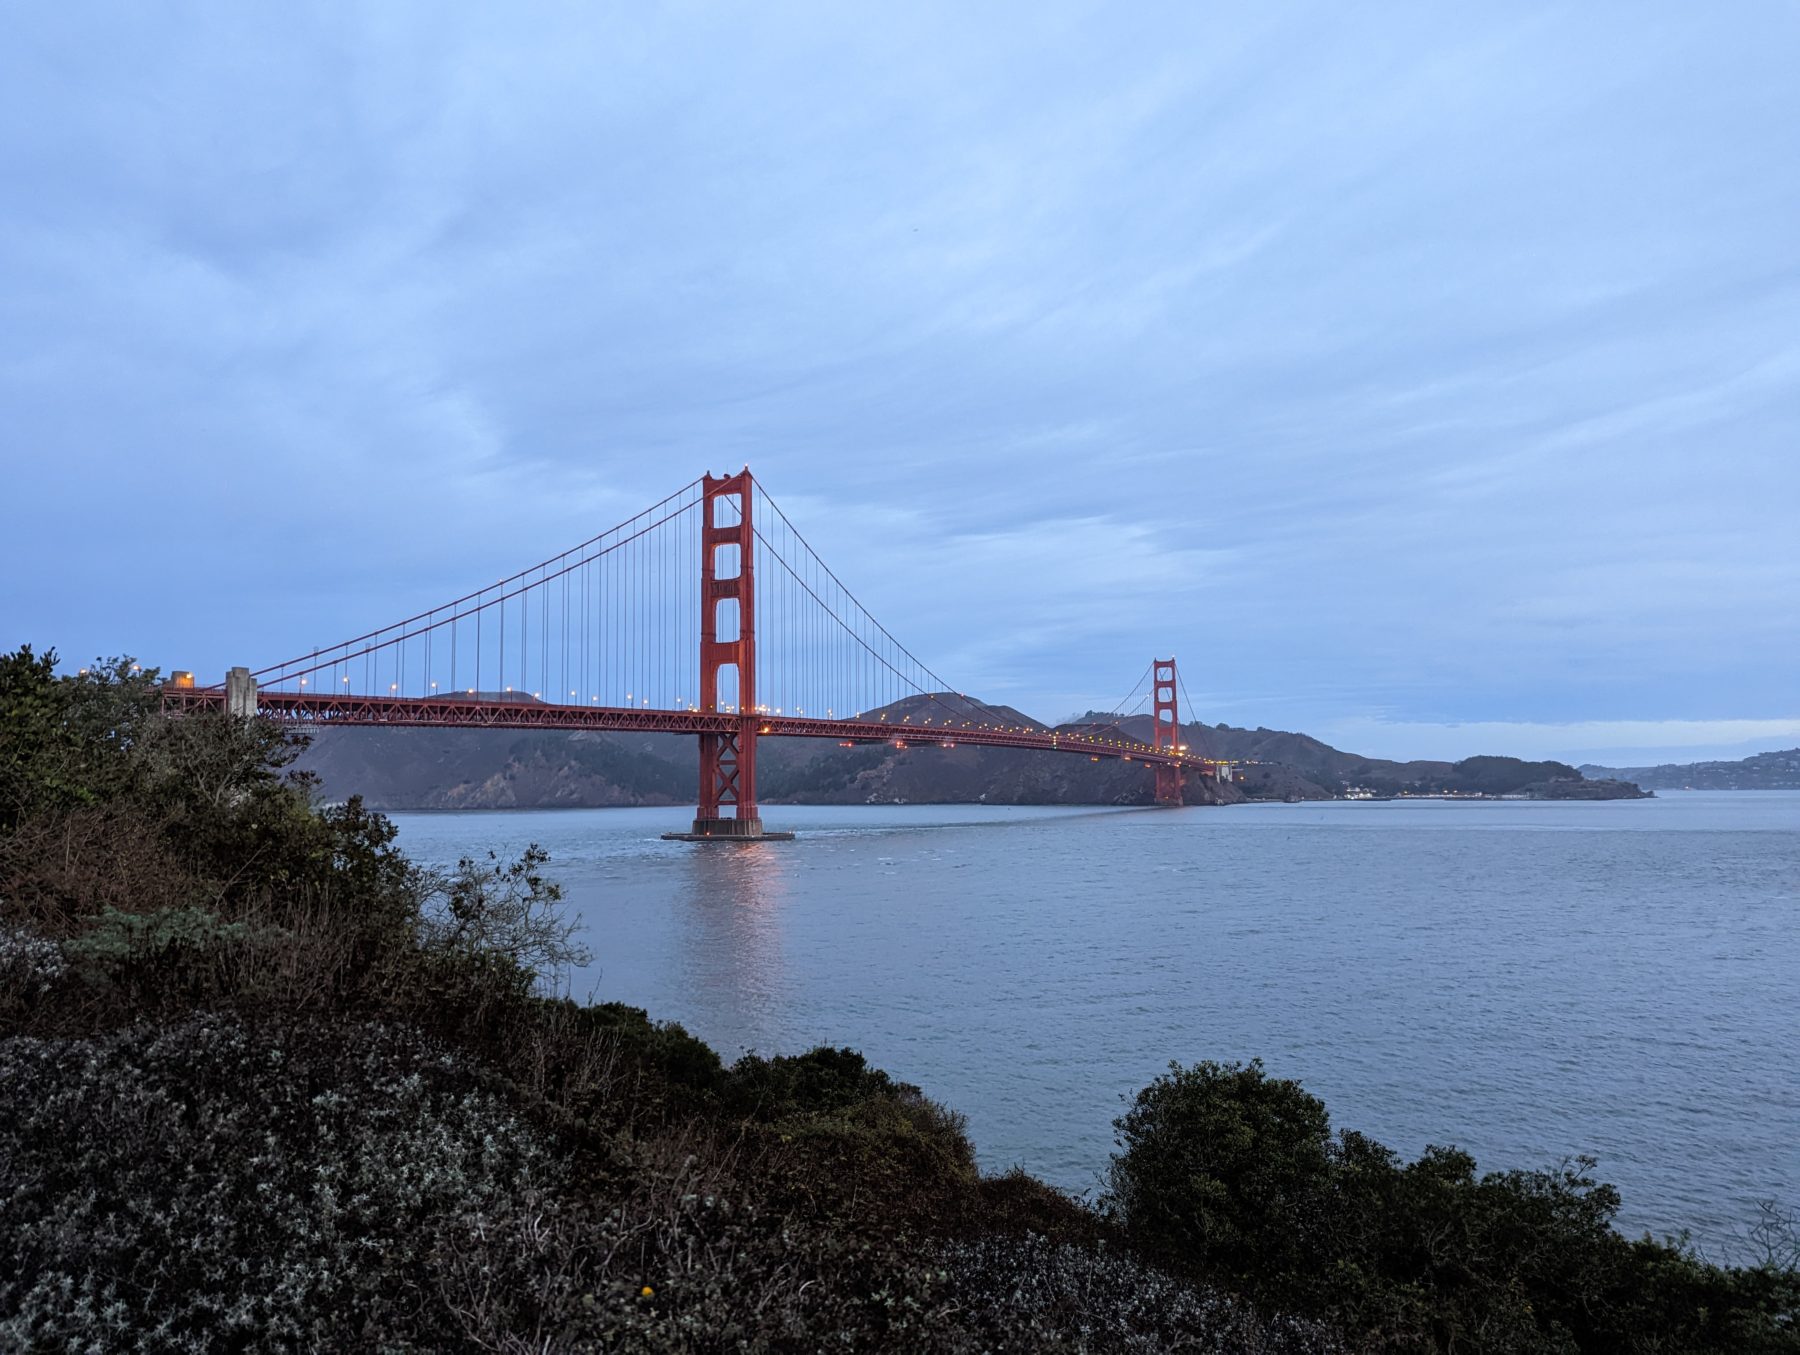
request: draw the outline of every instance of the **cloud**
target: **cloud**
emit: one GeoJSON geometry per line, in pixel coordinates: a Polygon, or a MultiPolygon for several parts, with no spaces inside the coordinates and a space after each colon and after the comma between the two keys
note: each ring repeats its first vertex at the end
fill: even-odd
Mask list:
{"type": "Polygon", "coordinates": [[[425,607],[583,540],[701,473],[751,463],[844,580],[954,685],[1054,715],[1123,688],[1153,652],[1175,652],[1208,713],[1294,727],[1352,718],[1518,725],[1768,716],[1794,709],[1799,325],[1800,170],[1789,146],[1800,95],[1781,58],[1800,32],[1788,6],[1638,18],[1536,5],[1477,15],[1403,6],[1376,19],[1330,7],[1228,16],[1175,6],[1131,16],[1084,4],[1001,11],[926,6],[874,15],[477,11],[175,11],[143,23],[68,6],[21,19],[0,58],[0,448],[11,520],[0,542],[0,643],[59,641],[73,655],[123,648],[204,672],[296,651],[425,607]]]}

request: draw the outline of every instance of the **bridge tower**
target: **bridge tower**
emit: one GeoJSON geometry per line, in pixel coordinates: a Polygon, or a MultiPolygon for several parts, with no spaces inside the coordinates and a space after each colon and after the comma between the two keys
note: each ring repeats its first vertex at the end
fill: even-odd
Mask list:
{"type": "MultiPolygon", "coordinates": [[[[1176,692],[1177,688],[1177,672],[1175,658],[1153,660],[1153,747],[1173,751],[1180,749],[1181,739],[1176,692]]],[[[1181,767],[1159,764],[1155,768],[1155,798],[1158,805],[1179,806],[1183,803],[1184,774],[1181,767]]]]}
{"type": "Polygon", "coordinates": [[[756,796],[756,751],[760,717],[756,702],[754,479],[747,467],[736,475],[703,478],[701,545],[700,712],[735,715],[733,727],[699,734],[699,800],[691,834],[665,834],[682,840],[790,838],[791,834],[764,832],[756,796]],[[735,700],[720,706],[720,676],[729,669],[735,678],[735,700]]]}

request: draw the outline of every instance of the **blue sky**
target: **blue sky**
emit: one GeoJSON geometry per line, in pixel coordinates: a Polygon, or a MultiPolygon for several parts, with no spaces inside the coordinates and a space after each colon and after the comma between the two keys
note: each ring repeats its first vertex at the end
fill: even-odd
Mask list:
{"type": "Polygon", "coordinates": [[[61,5],[12,10],[0,46],[0,638],[201,670],[272,661],[441,601],[589,536],[700,474],[749,464],[873,612],[959,687],[1053,718],[1117,697],[1153,653],[1176,652],[1203,719],[1299,729],[1379,755],[1704,756],[1800,742],[1800,80],[1800,10],[1791,5],[1065,6],[1008,6],[141,6],[61,5]]]}

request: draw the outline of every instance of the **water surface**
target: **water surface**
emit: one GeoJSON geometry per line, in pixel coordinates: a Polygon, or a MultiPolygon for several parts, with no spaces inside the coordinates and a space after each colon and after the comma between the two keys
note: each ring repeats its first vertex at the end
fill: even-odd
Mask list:
{"type": "Polygon", "coordinates": [[[1076,1191],[1094,1186],[1113,1146],[1110,1125],[1124,1098],[1175,1060],[1258,1058],[1326,1100],[1336,1124],[1359,1129],[1412,1156],[1430,1142],[1463,1145],[1487,1168],[1543,1166],[1585,1152],[1624,1193],[1623,1226],[1727,1244],[1769,1196],[1800,1203],[1800,793],[1671,793],[1644,803],[1358,802],[1151,810],[956,807],[765,808],[767,822],[800,831],[796,842],[748,846],[664,844],[657,834],[685,826],[689,810],[608,810],[394,815],[414,856],[447,862],[466,851],[544,844],[596,958],[575,989],[679,1021],[728,1056],[844,1043],[966,1113],[985,1166],[1024,1168],[1076,1191]]]}

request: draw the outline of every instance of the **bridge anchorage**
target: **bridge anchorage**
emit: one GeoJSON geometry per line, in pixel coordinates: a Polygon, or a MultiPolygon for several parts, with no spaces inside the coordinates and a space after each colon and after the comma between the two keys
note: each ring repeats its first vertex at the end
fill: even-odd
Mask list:
{"type": "Polygon", "coordinates": [[[664,834],[669,840],[740,843],[791,838],[764,828],[757,795],[758,743],[764,737],[830,738],[847,745],[887,743],[903,748],[965,744],[1071,753],[1150,764],[1157,804],[1180,805],[1187,776],[1228,776],[1228,765],[1194,754],[1182,740],[1175,659],[1154,660],[1125,704],[1144,691],[1153,715],[1150,742],[1130,737],[1114,722],[1049,729],[960,695],[894,638],[831,571],[746,468],[735,475],[702,477],[624,523],[531,568],[400,622],[262,669],[234,668],[223,683],[199,688],[186,673],[163,687],[164,708],[258,715],[302,728],[411,726],[689,735],[698,739],[699,796],[690,832],[664,834]]]}

